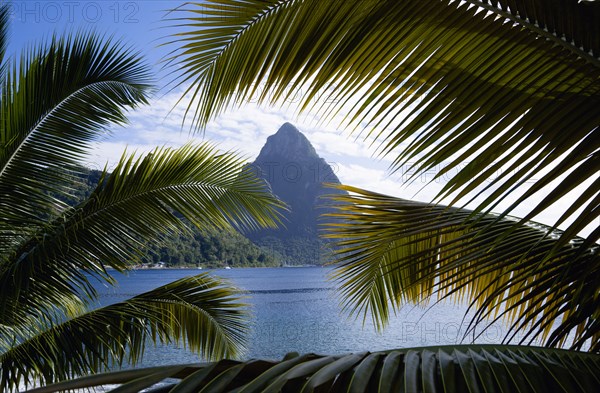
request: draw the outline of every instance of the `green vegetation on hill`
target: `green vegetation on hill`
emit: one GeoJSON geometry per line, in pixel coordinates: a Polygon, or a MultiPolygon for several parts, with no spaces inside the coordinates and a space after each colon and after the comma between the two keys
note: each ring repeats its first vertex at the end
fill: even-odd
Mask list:
{"type": "Polygon", "coordinates": [[[167,237],[162,247],[149,247],[148,256],[142,259],[142,263],[153,264],[164,262],[167,267],[192,266],[213,268],[226,266],[247,267],[281,266],[279,254],[273,254],[267,249],[258,247],[238,233],[233,231],[227,231],[217,232],[213,230],[208,230],[201,232],[196,231],[186,234],[177,234],[167,237]]]}
{"type": "Polygon", "coordinates": [[[271,255],[280,260],[283,266],[293,266],[322,265],[331,261],[333,257],[331,248],[329,244],[317,238],[311,237],[290,236],[288,239],[282,239],[272,236],[266,236],[255,242],[263,249],[266,249],[271,255]]]}

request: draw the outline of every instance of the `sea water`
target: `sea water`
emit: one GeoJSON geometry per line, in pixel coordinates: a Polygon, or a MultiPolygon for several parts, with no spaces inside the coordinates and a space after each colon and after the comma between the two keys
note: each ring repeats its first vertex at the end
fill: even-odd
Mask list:
{"type": "MultiPolygon", "coordinates": [[[[369,315],[350,315],[342,310],[339,295],[335,288],[336,284],[327,278],[332,268],[316,267],[297,268],[242,268],[210,270],[209,274],[227,279],[243,291],[246,303],[250,304],[252,315],[249,323],[250,328],[247,349],[242,358],[280,359],[288,352],[327,354],[337,354],[436,345],[445,345],[473,342],[473,335],[463,337],[470,318],[465,318],[467,305],[448,302],[436,304],[432,302],[422,306],[406,305],[391,316],[389,324],[381,331],[376,330],[369,315]]],[[[116,287],[97,286],[100,293],[100,306],[120,301],[184,277],[206,272],[192,269],[133,270],[126,275],[114,275],[118,282],[116,287]]],[[[149,366],[179,363],[191,363],[201,361],[198,356],[183,348],[170,345],[156,347],[148,346],[141,366],[149,366]]],[[[502,323],[495,323],[476,338],[475,343],[500,343],[507,332],[502,323]]]]}

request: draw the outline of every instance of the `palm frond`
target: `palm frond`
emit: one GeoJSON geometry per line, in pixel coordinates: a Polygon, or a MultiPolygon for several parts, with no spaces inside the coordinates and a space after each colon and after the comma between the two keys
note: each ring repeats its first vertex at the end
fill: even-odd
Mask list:
{"type": "Polygon", "coordinates": [[[204,274],[192,277],[187,277],[136,296],[128,300],[88,312],[58,324],[50,322],[31,327],[29,332],[20,331],[17,341],[22,341],[0,354],[1,374],[1,386],[13,391],[21,381],[29,385],[33,383],[32,377],[40,378],[36,383],[47,384],[85,374],[93,373],[121,365],[125,361],[133,365],[141,359],[146,342],[150,338],[155,343],[181,343],[209,360],[237,356],[244,347],[244,335],[247,330],[247,308],[241,301],[235,288],[221,280],[204,274]]]}
{"type": "Polygon", "coordinates": [[[6,51],[8,44],[8,27],[10,16],[10,5],[5,3],[0,5],[0,86],[2,86],[6,67],[5,59],[6,51]]]}
{"type": "Polygon", "coordinates": [[[345,309],[354,315],[372,316],[375,325],[382,328],[389,320],[391,313],[409,302],[421,302],[435,294],[439,299],[450,298],[470,302],[475,314],[466,335],[482,325],[486,326],[491,320],[504,319],[511,323],[505,340],[509,341],[517,333],[523,333],[520,342],[529,344],[543,339],[549,347],[570,344],[573,349],[582,349],[588,344],[591,351],[600,351],[600,328],[597,324],[600,306],[596,300],[599,291],[600,265],[599,246],[595,245],[583,254],[578,246],[584,239],[574,238],[573,243],[562,246],[552,258],[546,259],[547,252],[554,248],[560,235],[550,227],[531,222],[498,241],[498,236],[514,225],[514,221],[494,215],[473,215],[472,211],[400,199],[346,186],[339,187],[353,194],[331,196],[338,211],[329,215],[337,221],[326,226],[326,236],[335,240],[339,264],[332,274],[338,282],[345,309]]]}
{"type": "Polygon", "coordinates": [[[310,354],[303,355],[289,354],[281,362],[254,360],[243,362],[223,361],[208,364],[167,366],[97,375],[31,390],[29,393],[50,393],[70,389],[92,387],[104,384],[123,384],[113,392],[138,392],[142,389],[149,388],[148,392],[229,392],[233,391],[246,393],[261,392],[403,392],[520,392],[592,392],[600,388],[600,364],[598,355],[532,347],[480,345],[410,348],[382,352],[329,356],[310,354]],[[153,385],[170,377],[181,381],[153,389],[153,385]]]}
{"type": "Polygon", "coordinates": [[[522,23],[527,22],[537,28],[562,39],[574,47],[589,53],[597,58],[600,58],[600,26],[596,23],[600,18],[600,7],[593,3],[598,0],[571,1],[565,0],[554,1],[550,7],[544,2],[532,0],[521,1],[499,0],[468,0],[474,4],[488,4],[497,10],[501,10],[518,19],[522,23]]]}
{"type": "Polygon", "coordinates": [[[251,229],[277,226],[283,204],[264,187],[262,182],[250,171],[243,170],[244,162],[232,153],[220,153],[207,143],[197,146],[189,144],[178,149],[162,148],[136,160],[134,156],[124,155],[110,176],[106,172],[89,198],[50,224],[24,244],[0,272],[0,286],[4,289],[0,300],[0,315],[4,324],[18,324],[20,319],[35,315],[48,304],[60,305],[62,296],[84,294],[93,299],[96,293],[89,281],[90,274],[112,283],[112,279],[105,269],[106,265],[123,272],[142,256],[148,242],[161,242],[161,234],[187,229],[181,216],[200,227],[251,229]]]}
{"type": "Polygon", "coordinates": [[[436,201],[448,198],[452,205],[464,205],[481,197],[474,212],[489,213],[521,186],[523,191],[502,213],[507,216],[518,206],[531,206],[519,226],[550,208],[569,191],[581,187],[581,194],[551,226],[567,226],[553,253],[588,226],[593,228],[582,249],[590,246],[600,238],[597,181],[585,182],[598,177],[600,143],[600,69],[597,27],[600,23],[600,2],[550,1],[499,2],[434,0],[414,2],[397,1],[327,0],[250,1],[212,0],[181,8],[183,15],[173,23],[186,31],[174,35],[173,44],[178,45],[169,60],[184,72],[178,83],[191,83],[193,126],[200,127],[222,110],[257,94],[260,102],[276,102],[302,91],[301,109],[315,109],[331,120],[343,108],[347,108],[346,123],[355,129],[367,125],[362,135],[375,138],[382,155],[394,158],[392,169],[415,173],[413,180],[423,171],[437,169],[437,178],[451,176],[436,201]],[[541,202],[530,202],[541,195],[541,202]]]}
{"type": "Polygon", "coordinates": [[[106,131],[108,125],[126,123],[125,110],[146,102],[149,89],[148,69],[136,54],[121,44],[96,35],[82,33],[63,38],[54,37],[48,45],[41,45],[24,53],[19,60],[13,60],[2,84],[2,94],[0,124],[0,235],[13,238],[13,242],[2,242],[0,249],[2,255],[10,254],[19,243],[48,219],[67,207],[53,195],[68,193],[68,168],[78,163],[88,151],[90,142],[106,131]]]}

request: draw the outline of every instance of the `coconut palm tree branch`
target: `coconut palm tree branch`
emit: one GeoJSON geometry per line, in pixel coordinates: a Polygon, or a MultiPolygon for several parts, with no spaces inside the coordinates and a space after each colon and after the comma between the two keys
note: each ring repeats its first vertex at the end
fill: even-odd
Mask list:
{"type": "Polygon", "coordinates": [[[5,60],[6,50],[8,43],[8,27],[10,16],[10,8],[8,4],[2,4],[0,7],[0,85],[4,84],[2,81],[4,77],[6,65],[5,60]]]}
{"type": "MultiPolygon", "coordinates": [[[[78,33],[65,38],[53,37],[50,43],[30,50],[22,55],[21,59],[13,61],[2,85],[0,136],[2,143],[0,151],[0,211],[2,230],[16,236],[29,233],[50,217],[65,209],[66,205],[54,196],[68,194],[69,175],[67,170],[84,158],[90,142],[104,133],[109,125],[126,123],[125,110],[146,102],[150,87],[148,69],[141,61],[138,55],[118,42],[114,42],[97,35],[78,33]]],[[[3,255],[9,253],[14,245],[3,243],[1,251],[3,255]]]]}
{"type": "Polygon", "coordinates": [[[36,334],[24,338],[23,342],[14,346],[0,354],[2,366],[1,384],[6,388],[14,389],[20,380],[31,381],[30,376],[38,376],[42,384],[52,383],[84,374],[99,372],[124,363],[135,364],[141,359],[147,339],[151,339],[155,343],[182,343],[205,358],[212,359],[237,356],[244,347],[244,334],[247,330],[247,308],[241,301],[235,288],[206,274],[187,277],[136,296],[128,300],[91,311],[60,323],[36,326],[36,334]]]}
{"type": "Polygon", "coordinates": [[[21,324],[14,326],[3,324],[0,325],[0,354],[17,345],[22,342],[24,337],[33,336],[39,333],[40,326],[48,326],[57,321],[78,316],[87,311],[87,306],[84,301],[67,293],[61,300],[61,303],[56,305],[48,304],[39,310],[39,314],[34,317],[24,318],[21,324]]]}
{"type": "MultiPolygon", "coordinates": [[[[578,334],[577,338],[568,337],[570,330],[580,330],[596,318],[590,308],[595,308],[594,301],[594,283],[598,278],[598,273],[592,270],[592,276],[582,284],[589,286],[583,289],[577,284],[566,285],[557,277],[564,268],[562,259],[558,258],[551,264],[542,264],[551,274],[541,274],[535,271],[528,273],[529,269],[524,269],[520,278],[509,277],[508,273],[503,273],[510,281],[510,285],[498,285],[488,284],[487,293],[481,291],[471,303],[471,307],[476,308],[476,312],[465,332],[465,337],[471,333],[475,334],[475,328],[481,325],[491,326],[502,318],[511,321],[512,327],[505,337],[505,343],[518,338],[520,343],[525,343],[528,339],[530,344],[536,340],[540,342],[545,340],[547,346],[562,346],[566,343],[568,338],[572,339],[571,348],[581,350],[586,344],[590,344],[589,350],[597,352],[599,347],[597,340],[587,341],[594,332],[586,329],[585,334],[578,334]],[[491,303],[500,291],[508,291],[505,302],[508,306],[501,311],[491,303]],[[556,288],[558,293],[549,301],[538,288],[556,288]],[[560,327],[556,326],[554,315],[564,315],[560,327]],[[576,291],[585,290],[585,296],[576,297],[576,291]],[[577,310],[587,310],[582,313],[572,310],[573,304],[578,304],[577,310]],[[529,273],[532,277],[525,277],[529,273]],[[483,304],[477,306],[478,301],[483,304]]],[[[572,276],[581,275],[587,275],[588,271],[580,264],[568,273],[572,276]]],[[[487,327],[478,332],[479,336],[485,332],[487,327]]],[[[506,282],[506,278],[500,280],[506,282]]]]}
{"type": "MultiPolygon", "coordinates": [[[[551,154],[540,162],[532,161],[520,167],[513,167],[508,170],[503,170],[503,166],[507,161],[503,160],[494,164],[487,170],[480,174],[474,175],[482,178],[485,176],[491,177],[488,184],[479,194],[490,189],[502,179],[512,174],[516,182],[509,190],[508,184],[498,188],[491,193],[483,203],[491,202],[504,194],[508,194],[526,183],[531,183],[531,186],[519,197],[518,201],[512,204],[511,209],[515,207],[523,200],[542,190],[544,184],[550,179],[556,178],[557,175],[569,170],[569,167],[559,163],[548,173],[542,177],[539,181],[533,178],[538,169],[542,168],[558,158],[558,154],[551,154]]],[[[561,185],[551,192],[552,193],[544,199],[550,201],[555,201],[562,197],[570,189],[569,186],[576,180],[579,175],[585,174],[597,168],[597,158],[594,158],[594,153],[587,143],[589,139],[584,135],[580,135],[584,140],[577,148],[572,150],[566,157],[566,162],[570,158],[578,160],[577,156],[590,158],[571,172],[565,179],[561,185]]],[[[559,224],[572,214],[578,203],[576,203],[556,222],[559,224]]],[[[525,221],[541,211],[538,206],[529,213],[523,220],[525,221]]],[[[473,187],[469,187],[462,191],[465,193],[473,190],[473,187]]],[[[590,193],[582,202],[589,200],[592,196],[590,193]]],[[[588,190],[593,190],[598,188],[593,185],[588,190]]],[[[474,200],[475,196],[470,200],[474,200]]]]}
{"type": "MultiPolygon", "coordinates": [[[[564,261],[558,256],[553,263],[539,264],[544,269],[553,273],[541,275],[534,263],[528,263],[520,267],[519,277],[514,277],[512,270],[504,266],[499,269],[498,261],[486,264],[481,264],[476,272],[472,272],[470,278],[457,282],[445,275],[443,285],[439,286],[438,293],[446,293],[442,298],[446,298],[456,293],[463,292],[463,287],[478,284],[478,280],[490,272],[499,276],[482,289],[469,291],[472,301],[471,306],[477,310],[475,315],[465,333],[465,337],[472,331],[475,335],[475,328],[484,325],[490,326],[496,321],[503,318],[513,321],[511,330],[507,334],[505,340],[509,340],[518,333],[527,332],[521,339],[523,343],[530,334],[535,338],[546,338],[551,330],[555,328],[553,318],[544,320],[543,316],[535,323],[535,319],[546,313],[551,316],[569,313],[569,308],[578,301],[583,304],[593,298],[593,293],[588,293],[589,298],[574,300],[570,295],[574,285],[564,286],[555,276],[557,271],[564,270],[564,261]],[[541,297],[537,287],[553,288],[557,286],[557,295],[554,300],[559,299],[558,305],[562,310],[547,310],[553,305],[547,302],[543,292],[541,297]],[[499,295],[504,295],[505,310],[500,312],[496,302],[499,295]],[[488,324],[485,319],[496,316],[495,320],[488,324]],[[536,311],[529,314],[530,308],[536,311]],[[510,285],[505,284],[510,281],[510,285]]],[[[578,337],[571,347],[580,349],[585,342],[586,338],[578,337]]],[[[584,267],[579,265],[579,271],[569,271],[572,276],[579,274],[584,275],[588,271],[583,271],[584,267]]],[[[570,318],[565,323],[571,329],[579,323],[573,324],[575,318],[570,318]]],[[[586,280],[586,285],[591,285],[592,292],[594,279],[586,280]]],[[[549,345],[562,345],[566,338],[564,334],[561,342],[549,345]]],[[[567,258],[572,258],[572,253],[568,253],[567,258]]],[[[544,261],[541,254],[538,261],[544,261]]],[[[483,333],[488,328],[484,328],[479,334],[483,333]]],[[[592,346],[590,350],[597,350],[592,346]]]]}
{"type": "MultiPolygon", "coordinates": [[[[532,203],[573,171],[580,171],[562,184],[563,189],[580,187],[586,179],[596,177],[599,169],[593,154],[600,148],[600,115],[596,109],[600,104],[600,70],[597,52],[600,3],[563,0],[555,10],[556,3],[525,1],[523,8],[510,2],[461,1],[379,2],[349,1],[345,2],[304,0],[279,2],[213,0],[183,11],[188,13],[175,22],[187,30],[175,36],[178,46],[170,60],[183,70],[195,98],[193,124],[199,127],[226,108],[252,97],[271,103],[293,97],[302,91],[300,108],[317,110],[332,120],[344,106],[346,123],[354,128],[367,124],[363,135],[378,143],[381,154],[395,157],[392,170],[415,169],[412,180],[428,169],[440,172],[434,180],[451,175],[450,179],[435,201],[449,200],[451,205],[465,204],[484,195],[485,202],[476,202],[474,213],[489,213],[520,185],[528,192],[502,213],[506,215],[525,205],[540,213],[553,207],[562,191],[553,192],[544,201],[532,203]],[[489,185],[490,173],[502,171],[489,185]],[[578,23],[591,29],[575,28],[578,23]],[[570,10],[568,15],[557,10],[570,10]]],[[[574,233],[597,222],[592,196],[572,203],[571,215],[551,224],[556,227],[572,219],[553,253],[568,243],[574,233]]],[[[595,231],[588,240],[588,246],[599,239],[595,231]]]]}
{"type": "Polygon", "coordinates": [[[83,293],[93,299],[96,293],[89,281],[90,275],[111,282],[110,275],[104,270],[107,266],[122,271],[134,265],[143,255],[149,242],[160,242],[165,233],[187,230],[183,217],[197,227],[234,228],[245,230],[276,226],[279,222],[280,210],[284,205],[264,187],[262,182],[250,171],[242,169],[244,163],[234,153],[219,153],[210,144],[194,145],[189,144],[178,149],[160,148],[136,160],[134,155],[124,155],[110,176],[106,172],[88,199],[72,209],[64,216],[45,227],[15,253],[13,262],[0,271],[0,285],[5,289],[0,301],[0,313],[4,324],[19,323],[19,319],[33,315],[46,304],[59,304],[60,297],[66,294],[76,295],[83,293]]]}
{"type": "Polygon", "coordinates": [[[409,302],[420,302],[435,294],[438,298],[469,299],[475,312],[466,333],[473,332],[490,318],[501,318],[511,323],[506,338],[525,331],[534,338],[544,340],[547,345],[558,345],[568,340],[573,348],[581,349],[587,342],[595,352],[600,346],[598,339],[600,331],[588,331],[600,311],[596,301],[600,268],[599,246],[595,244],[582,253],[578,245],[585,241],[581,238],[574,238],[572,243],[563,246],[548,259],[548,252],[556,247],[560,234],[550,227],[530,222],[498,241],[498,235],[514,227],[514,221],[492,215],[481,217],[468,210],[399,199],[347,186],[338,187],[352,193],[348,195],[332,195],[337,211],[328,215],[337,221],[326,225],[325,236],[335,240],[339,264],[331,275],[338,282],[344,309],[353,315],[372,316],[375,325],[380,329],[387,323],[391,311],[409,302]],[[558,322],[561,329],[554,330],[558,322]]]}
{"type": "Polygon", "coordinates": [[[248,393],[287,391],[292,392],[321,391],[333,392],[344,391],[355,392],[376,391],[380,392],[417,391],[451,392],[466,391],[509,392],[572,392],[595,391],[600,384],[598,373],[600,369],[597,355],[545,348],[493,345],[454,346],[406,348],[381,352],[352,354],[332,356],[309,354],[304,355],[290,354],[280,361],[263,361],[251,360],[243,362],[226,360],[208,364],[168,366],[96,375],[34,389],[29,393],[49,393],[78,388],[88,388],[109,384],[122,384],[119,392],[134,392],[148,387],[148,392],[233,391],[248,393]],[[164,385],[151,387],[169,377],[179,379],[165,389],[164,385]]]}
{"type": "Polygon", "coordinates": [[[503,0],[466,0],[476,5],[486,5],[495,8],[490,10],[494,12],[499,9],[503,10],[507,16],[517,18],[515,22],[522,23],[530,22],[529,28],[540,30],[554,36],[562,38],[574,48],[580,48],[584,51],[594,55],[600,58],[600,28],[595,22],[600,16],[600,9],[592,5],[595,0],[574,2],[575,1],[558,1],[554,3],[554,7],[544,7],[541,3],[533,1],[522,1],[518,2],[503,0]],[[576,21],[577,25],[570,24],[563,16],[566,14],[576,21]]]}

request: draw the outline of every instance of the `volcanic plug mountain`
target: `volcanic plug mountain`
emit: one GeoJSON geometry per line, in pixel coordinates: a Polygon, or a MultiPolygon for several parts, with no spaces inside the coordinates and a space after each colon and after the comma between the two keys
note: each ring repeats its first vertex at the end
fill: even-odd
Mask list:
{"type": "Polygon", "coordinates": [[[284,264],[290,265],[307,264],[318,264],[323,255],[323,241],[318,238],[320,224],[324,223],[326,219],[318,218],[320,214],[331,211],[324,206],[328,201],[321,196],[342,192],[324,186],[323,183],[341,184],[332,168],[324,159],[319,156],[309,141],[296,127],[289,123],[284,123],[274,135],[269,136],[259,155],[251,165],[252,169],[267,182],[273,192],[288,205],[290,211],[284,213],[284,228],[273,230],[263,230],[246,234],[250,239],[260,245],[269,247],[283,255],[284,264]]]}

